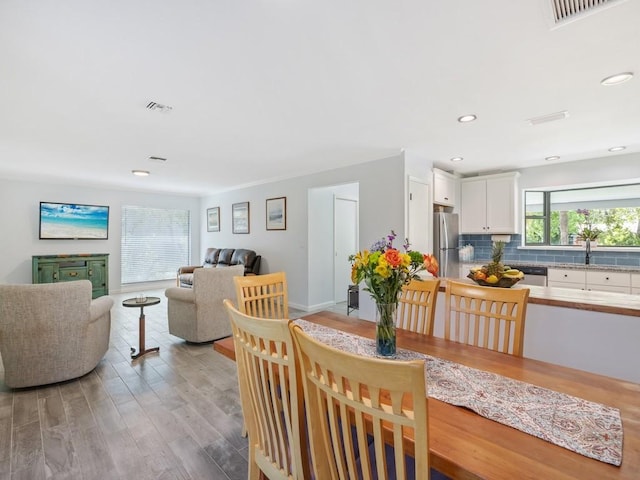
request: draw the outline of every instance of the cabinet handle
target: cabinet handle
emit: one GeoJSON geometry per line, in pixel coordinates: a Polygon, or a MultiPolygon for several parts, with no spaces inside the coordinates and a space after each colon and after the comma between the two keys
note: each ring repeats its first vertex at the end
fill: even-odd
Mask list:
{"type": "Polygon", "coordinates": [[[444,200],[449,200],[449,198],[448,197],[444,197],[444,200]]]}
{"type": "Polygon", "coordinates": [[[607,277],[604,279],[608,281],[609,279],[609,277],[607,277]]]}
{"type": "Polygon", "coordinates": [[[90,268],[88,271],[88,276],[92,276],[92,271],[90,268]]]}
{"type": "Polygon", "coordinates": [[[53,274],[53,279],[56,280],[58,279],[58,274],[59,273],[55,272],[53,274]]]}
{"type": "Polygon", "coordinates": [[[70,277],[74,277],[78,275],[78,273],[76,272],[70,272],[69,275],[70,277]]]}
{"type": "Polygon", "coordinates": [[[569,276],[566,274],[564,274],[564,277],[566,278],[569,276]]]}

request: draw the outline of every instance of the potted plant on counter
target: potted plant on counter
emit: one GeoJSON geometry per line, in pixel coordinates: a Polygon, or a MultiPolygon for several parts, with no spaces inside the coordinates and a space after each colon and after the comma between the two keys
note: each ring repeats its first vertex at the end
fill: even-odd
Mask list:
{"type": "Polygon", "coordinates": [[[586,244],[589,244],[590,247],[594,247],[600,234],[603,232],[592,224],[593,222],[591,216],[591,212],[587,209],[577,209],[577,213],[582,214],[584,218],[584,220],[580,229],[578,232],[579,239],[586,244]]]}

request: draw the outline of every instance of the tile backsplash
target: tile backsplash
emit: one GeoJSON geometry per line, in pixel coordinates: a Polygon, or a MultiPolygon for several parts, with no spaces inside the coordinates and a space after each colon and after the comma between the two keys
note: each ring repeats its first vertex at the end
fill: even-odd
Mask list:
{"type": "MultiPolygon", "coordinates": [[[[585,264],[585,248],[569,247],[564,250],[552,249],[537,249],[518,248],[521,244],[521,235],[511,235],[511,241],[505,246],[504,263],[565,263],[585,264]]],[[[597,247],[591,251],[590,264],[628,266],[640,267],[640,248],[636,251],[612,251],[605,247],[597,247]]],[[[483,262],[491,259],[492,244],[491,235],[478,235],[464,234],[459,237],[460,246],[471,244],[474,248],[474,261],[483,262]]]]}

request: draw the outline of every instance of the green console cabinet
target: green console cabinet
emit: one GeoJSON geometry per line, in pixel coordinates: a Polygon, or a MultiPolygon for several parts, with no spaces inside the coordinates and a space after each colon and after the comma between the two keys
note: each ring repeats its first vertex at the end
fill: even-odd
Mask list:
{"type": "Polygon", "coordinates": [[[96,298],[104,295],[108,295],[108,260],[109,254],[70,254],[68,255],[45,255],[32,257],[32,281],[34,284],[39,283],[50,283],[61,282],[84,279],[90,280],[92,284],[92,298],[96,298]]]}

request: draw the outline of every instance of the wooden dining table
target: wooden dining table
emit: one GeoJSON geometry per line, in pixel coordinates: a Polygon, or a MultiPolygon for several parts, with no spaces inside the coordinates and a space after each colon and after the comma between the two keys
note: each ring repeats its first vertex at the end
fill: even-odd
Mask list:
{"type": "MultiPolygon", "coordinates": [[[[510,378],[620,409],[624,432],[622,462],[619,467],[587,457],[479,415],[465,408],[448,404],[432,398],[428,398],[430,464],[453,479],[552,480],[574,479],[585,480],[619,479],[640,480],[640,384],[620,380],[530,359],[518,357],[398,329],[397,347],[419,352],[477,369],[491,372],[510,378]]],[[[375,323],[332,312],[323,312],[303,316],[304,320],[367,338],[373,338],[375,334],[375,323]]],[[[232,338],[213,343],[216,350],[234,359],[232,338]]]]}

